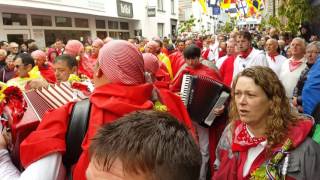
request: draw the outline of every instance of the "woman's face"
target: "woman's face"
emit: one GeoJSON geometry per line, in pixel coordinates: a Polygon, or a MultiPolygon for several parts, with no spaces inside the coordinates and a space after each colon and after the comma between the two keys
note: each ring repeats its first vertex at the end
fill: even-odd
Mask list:
{"type": "Polygon", "coordinates": [[[240,76],[235,87],[235,101],[238,113],[241,121],[245,123],[249,126],[251,125],[254,126],[265,122],[268,115],[271,102],[263,90],[260,86],[256,85],[253,79],[245,76],[241,77],[240,76]]]}

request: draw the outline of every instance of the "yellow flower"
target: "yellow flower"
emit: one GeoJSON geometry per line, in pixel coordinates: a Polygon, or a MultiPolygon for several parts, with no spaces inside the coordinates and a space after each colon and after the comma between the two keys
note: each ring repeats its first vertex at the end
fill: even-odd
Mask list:
{"type": "Polygon", "coordinates": [[[68,82],[72,83],[75,82],[80,82],[81,80],[79,76],[78,78],[78,76],[74,74],[70,74],[69,79],[68,77],[68,82]]]}
{"type": "Polygon", "coordinates": [[[162,102],[156,101],[153,108],[155,111],[166,112],[168,111],[167,106],[166,106],[161,103],[162,102]]]}
{"type": "Polygon", "coordinates": [[[1,87],[0,92],[0,102],[2,102],[5,97],[4,90],[8,87],[5,83],[1,82],[0,83],[0,89],[1,87]]]}

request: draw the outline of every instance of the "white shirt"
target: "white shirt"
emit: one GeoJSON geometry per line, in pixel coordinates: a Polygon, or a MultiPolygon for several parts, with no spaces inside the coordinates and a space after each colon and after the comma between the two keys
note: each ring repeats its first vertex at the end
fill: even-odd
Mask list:
{"type": "Polygon", "coordinates": [[[230,56],[228,55],[226,55],[222,57],[217,60],[216,63],[217,68],[220,69],[220,68],[225,60],[230,56]]]}
{"type": "Polygon", "coordinates": [[[210,61],[217,60],[219,56],[219,41],[216,40],[214,44],[212,44],[209,46],[210,50],[208,56],[208,60],[210,61]]]}
{"type": "Polygon", "coordinates": [[[53,153],[40,159],[40,160],[36,161],[31,164],[21,173],[20,172],[13,164],[7,149],[1,149],[0,152],[0,179],[3,180],[65,180],[65,169],[62,163],[62,155],[59,153],[53,153]]]}
{"type": "MultiPolygon", "coordinates": [[[[247,176],[252,165],[254,161],[260,154],[265,148],[267,144],[267,141],[264,141],[262,142],[255,147],[251,147],[248,151],[248,153],[246,161],[244,165],[243,172],[243,177],[247,176]]],[[[249,133],[250,137],[254,137],[254,135],[250,132],[248,128],[247,127],[248,135],[249,133]]]]}
{"type": "Polygon", "coordinates": [[[304,58],[301,59],[303,62],[298,68],[291,72],[289,67],[289,63],[292,58],[285,60],[281,67],[279,78],[282,83],[283,84],[286,91],[286,94],[289,99],[291,99],[292,98],[294,89],[296,86],[302,71],[306,68],[306,59],[304,58]]]}
{"type": "Polygon", "coordinates": [[[271,59],[272,58],[268,55],[266,55],[266,58],[269,66],[277,75],[279,78],[281,67],[283,63],[287,58],[281,55],[278,55],[274,57],[275,59],[275,61],[271,59]]]}
{"type": "Polygon", "coordinates": [[[249,57],[244,58],[240,57],[240,55],[237,56],[234,62],[234,66],[233,77],[234,79],[236,75],[241,72],[246,68],[248,68],[254,66],[268,66],[268,64],[266,58],[266,57],[263,51],[258,50],[254,48],[253,48],[251,52],[248,56],[249,57]]]}

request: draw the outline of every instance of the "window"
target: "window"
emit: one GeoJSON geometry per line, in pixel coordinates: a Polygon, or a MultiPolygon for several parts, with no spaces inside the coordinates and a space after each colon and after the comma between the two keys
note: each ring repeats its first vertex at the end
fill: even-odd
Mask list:
{"type": "Polygon", "coordinates": [[[39,15],[31,15],[32,23],[33,26],[52,26],[52,23],[51,16],[39,15]]]}
{"type": "Polygon", "coordinates": [[[175,15],[175,4],[174,0],[171,0],[171,14],[174,15],[175,15]]]}
{"type": "Polygon", "coordinates": [[[125,30],[129,30],[129,23],[127,22],[120,22],[120,29],[125,30]]]}
{"type": "Polygon", "coordinates": [[[119,29],[119,26],[117,21],[108,21],[108,28],[111,29],[119,29]]]}
{"type": "Polygon", "coordinates": [[[101,29],[105,29],[106,27],[105,20],[96,20],[96,28],[101,29]]]}
{"type": "Polygon", "coordinates": [[[89,27],[88,19],[79,18],[75,18],[75,25],[76,27],[87,28],[89,27]]]}
{"type": "Polygon", "coordinates": [[[55,22],[57,27],[72,27],[72,21],[70,17],[56,16],[55,17],[55,22]]]}
{"type": "Polygon", "coordinates": [[[164,27],[164,23],[158,23],[158,36],[162,38],[164,33],[163,31],[164,27]]]}
{"type": "Polygon", "coordinates": [[[116,32],[110,31],[109,33],[109,37],[113,38],[114,39],[118,39],[118,32],[116,32]]]}
{"type": "Polygon", "coordinates": [[[26,14],[22,14],[10,13],[4,13],[2,14],[3,20],[3,24],[6,25],[22,25],[26,26],[27,24],[27,18],[26,14]]]}
{"type": "Polygon", "coordinates": [[[157,0],[158,10],[163,11],[164,11],[163,4],[163,0],[157,0]]]}
{"type": "Polygon", "coordinates": [[[128,32],[119,32],[119,39],[128,40],[130,36],[130,33],[128,32]]]}

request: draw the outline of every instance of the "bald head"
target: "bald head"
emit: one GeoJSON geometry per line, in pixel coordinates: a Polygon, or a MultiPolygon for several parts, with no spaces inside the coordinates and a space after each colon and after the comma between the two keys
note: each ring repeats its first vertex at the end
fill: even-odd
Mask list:
{"type": "Polygon", "coordinates": [[[265,46],[266,50],[268,54],[273,54],[277,53],[278,45],[278,41],[275,39],[268,39],[265,46]]]}
{"type": "Polygon", "coordinates": [[[146,45],[145,49],[146,53],[151,53],[157,56],[159,54],[160,50],[160,44],[157,42],[153,40],[151,41],[149,41],[146,45]]]}

